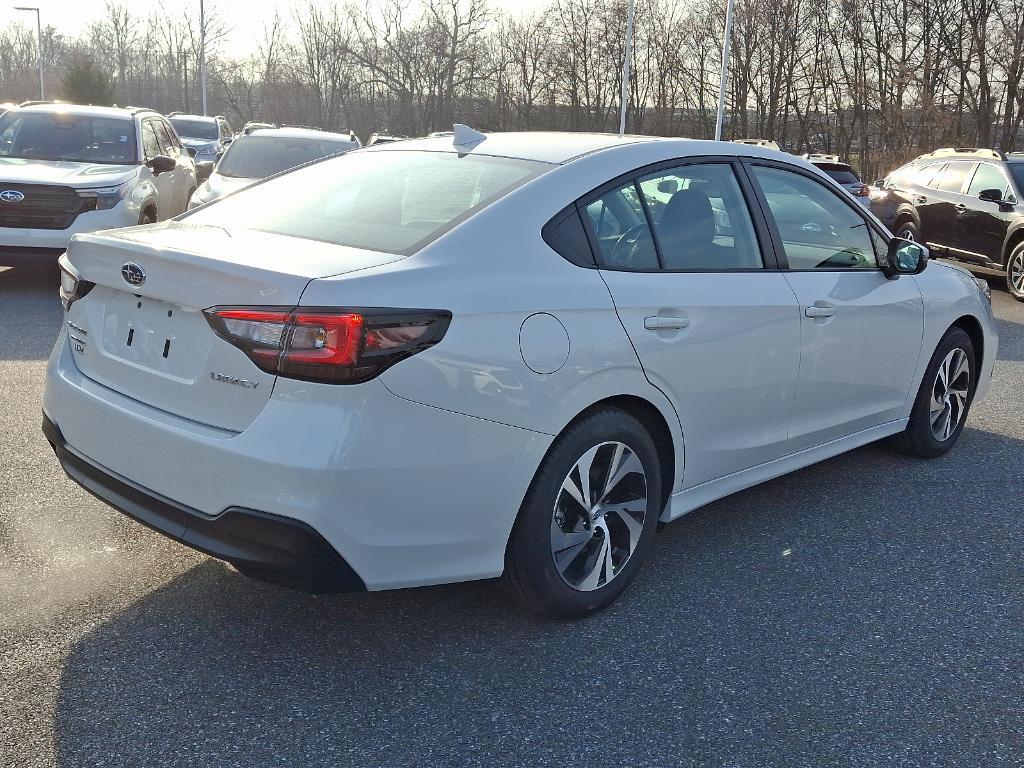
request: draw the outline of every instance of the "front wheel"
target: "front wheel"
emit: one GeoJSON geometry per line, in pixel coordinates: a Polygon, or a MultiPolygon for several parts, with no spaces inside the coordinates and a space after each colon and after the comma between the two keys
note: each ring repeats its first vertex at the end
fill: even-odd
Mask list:
{"type": "Polygon", "coordinates": [[[522,505],[507,546],[503,582],[510,593],[528,609],[549,617],[574,619],[594,612],[613,602],[636,576],[650,552],[661,507],[660,465],[654,442],[641,422],[626,412],[609,408],[598,410],[572,425],[558,438],[540,466],[522,505]]]}
{"type": "Polygon", "coordinates": [[[1021,242],[1014,248],[1009,257],[1007,264],[1007,287],[1009,292],[1019,301],[1024,301],[1024,242],[1021,242]]]}
{"type": "Polygon", "coordinates": [[[930,361],[915,401],[906,431],[897,436],[897,446],[906,453],[923,458],[933,458],[943,455],[955,445],[964,427],[976,386],[976,359],[972,341],[964,330],[955,326],[949,330],[940,341],[930,361]]]}

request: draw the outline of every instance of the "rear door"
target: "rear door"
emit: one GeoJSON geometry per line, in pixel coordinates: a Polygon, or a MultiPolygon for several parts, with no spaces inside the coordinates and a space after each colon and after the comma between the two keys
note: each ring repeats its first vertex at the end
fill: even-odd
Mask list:
{"type": "Polygon", "coordinates": [[[622,323],[638,355],[647,378],[673,401],[680,418],[687,450],[682,483],[689,488],[786,454],[787,429],[799,368],[799,319],[794,294],[763,246],[768,235],[749,213],[749,184],[737,172],[738,166],[725,159],[709,159],[664,165],[636,178],[619,179],[580,202],[598,261],[622,323]]]}
{"type": "Polygon", "coordinates": [[[752,161],[748,170],[760,189],[778,252],[785,261],[785,277],[798,299],[801,346],[799,381],[789,431],[792,450],[800,450],[900,418],[911,389],[921,347],[924,313],[921,293],[913,277],[886,278],[877,265],[877,249],[885,246],[884,238],[865,217],[860,208],[811,175],[790,166],[752,161]]]}

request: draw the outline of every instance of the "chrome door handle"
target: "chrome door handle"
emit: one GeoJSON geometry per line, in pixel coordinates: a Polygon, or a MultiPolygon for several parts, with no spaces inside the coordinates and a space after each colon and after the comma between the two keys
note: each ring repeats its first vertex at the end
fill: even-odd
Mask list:
{"type": "Polygon", "coordinates": [[[649,316],[644,319],[644,329],[651,330],[681,329],[688,327],[689,323],[688,319],[683,317],[659,316],[649,316]]]}
{"type": "Polygon", "coordinates": [[[955,206],[955,210],[959,213],[962,214],[967,212],[967,206],[963,204],[959,204],[955,206]]]}
{"type": "Polygon", "coordinates": [[[836,311],[834,307],[826,307],[813,305],[805,308],[804,313],[807,318],[820,318],[831,317],[835,315],[836,311]]]}
{"type": "Polygon", "coordinates": [[[922,204],[926,203],[928,199],[927,197],[922,195],[918,195],[916,198],[916,203],[918,204],[922,204]]]}

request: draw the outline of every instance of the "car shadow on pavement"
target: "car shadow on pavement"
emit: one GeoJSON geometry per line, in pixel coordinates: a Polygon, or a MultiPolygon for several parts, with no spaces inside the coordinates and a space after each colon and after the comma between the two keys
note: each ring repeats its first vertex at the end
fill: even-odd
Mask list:
{"type": "Polygon", "coordinates": [[[1019,706],[1024,652],[1020,595],[1024,525],[1018,498],[1022,441],[971,428],[953,453],[931,463],[898,456],[883,445],[870,446],[722,500],[664,527],[652,563],[618,603],[599,615],[579,622],[546,622],[515,609],[490,582],[369,594],[310,597],[254,582],[210,559],[163,585],[81,639],[67,658],[56,702],[54,747],[60,767],[109,765],[372,766],[653,765],[991,765],[1020,749],[1024,715],[1019,706]]]}
{"type": "Polygon", "coordinates": [[[63,315],[59,297],[60,276],[56,254],[49,253],[43,254],[0,252],[0,329],[0,360],[18,360],[47,359],[61,325],[63,315]]]}

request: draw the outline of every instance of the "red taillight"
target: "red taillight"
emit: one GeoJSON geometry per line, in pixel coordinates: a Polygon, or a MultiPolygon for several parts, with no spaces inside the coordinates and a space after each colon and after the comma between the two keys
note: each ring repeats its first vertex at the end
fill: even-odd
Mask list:
{"type": "Polygon", "coordinates": [[[330,383],[358,383],[372,378],[395,363],[441,341],[452,317],[449,312],[431,310],[296,308],[270,307],[259,308],[213,307],[205,311],[205,316],[217,335],[239,348],[262,370],[287,377],[330,383]]]}
{"type": "Polygon", "coordinates": [[[861,184],[860,186],[853,191],[854,196],[861,197],[866,197],[870,196],[870,190],[869,186],[865,184],[861,184]]]}

